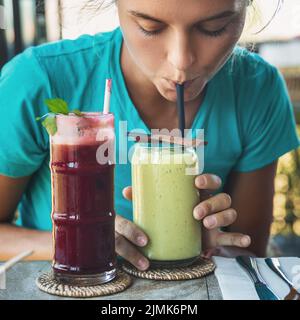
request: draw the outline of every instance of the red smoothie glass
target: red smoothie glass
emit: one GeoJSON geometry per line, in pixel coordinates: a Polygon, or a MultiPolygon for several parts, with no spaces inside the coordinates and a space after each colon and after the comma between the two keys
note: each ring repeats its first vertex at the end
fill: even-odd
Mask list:
{"type": "Polygon", "coordinates": [[[55,279],[63,283],[74,285],[96,285],[110,281],[116,276],[115,234],[114,187],[114,137],[114,114],[90,113],[83,113],[83,116],[69,115],[56,115],[57,133],[51,137],[51,158],[50,162],[52,189],[52,211],[54,255],[52,267],[55,279]]]}

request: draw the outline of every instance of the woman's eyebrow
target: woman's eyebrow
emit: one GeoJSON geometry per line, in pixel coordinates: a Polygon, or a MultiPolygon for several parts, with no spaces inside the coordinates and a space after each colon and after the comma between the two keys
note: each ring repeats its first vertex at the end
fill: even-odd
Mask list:
{"type": "MultiPolygon", "coordinates": [[[[209,21],[216,20],[228,17],[230,17],[237,13],[236,11],[227,10],[227,11],[222,12],[217,14],[203,19],[195,23],[200,23],[209,21]]],[[[132,10],[127,11],[132,15],[136,17],[141,18],[146,20],[150,20],[159,23],[164,23],[164,21],[158,19],[147,14],[132,10]]]]}
{"type": "Polygon", "coordinates": [[[131,10],[127,11],[132,15],[136,17],[141,18],[147,20],[149,20],[160,23],[162,23],[164,22],[156,18],[152,17],[151,16],[137,11],[131,10]]]}

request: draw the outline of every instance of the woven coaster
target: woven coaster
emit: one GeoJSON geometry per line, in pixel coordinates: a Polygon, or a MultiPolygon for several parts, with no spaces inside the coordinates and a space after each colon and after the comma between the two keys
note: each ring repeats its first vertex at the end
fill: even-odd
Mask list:
{"type": "Polygon", "coordinates": [[[110,282],[99,285],[93,286],[74,286],[62,284],[55,280],[51,271],[41,274],[36,280],[36,284],[39,289],[49,294],[66,297],[79,298],[84,298],[102,296],[115,294],[123,291],[129,287],[132,283],[132,279],[129,275],[122,271],[118,269],[116,278],[110,282]]]}
{"type": "Polygon", "coordinates": [[[141,271],[137,269],[133,266],[127,262],[124,262],[122,266],[123,270],[132,275],[136,277],[141,278],[155,280],[188,280],[193,279],[200,278],[209,274],[213,272],[216,266],[212,261],[207,259],[199,258],[194,263],[189,266],[181,267],[168,268],[164,268],[154,267],[146,271],[141,271]]]}

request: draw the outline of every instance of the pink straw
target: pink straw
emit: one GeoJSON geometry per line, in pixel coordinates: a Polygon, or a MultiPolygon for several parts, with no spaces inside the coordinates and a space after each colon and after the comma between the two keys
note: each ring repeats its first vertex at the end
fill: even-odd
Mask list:
{"type": "Polygon", "coordinates": [[[112,79],[107,79],[106,81],[105,92],[104,105],[103,114],[108,114],[110,110],[110,102],[112,87],[112,79]]]}

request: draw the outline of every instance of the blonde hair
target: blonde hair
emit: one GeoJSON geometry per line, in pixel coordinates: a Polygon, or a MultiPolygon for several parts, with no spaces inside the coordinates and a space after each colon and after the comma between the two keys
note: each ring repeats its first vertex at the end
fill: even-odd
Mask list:
{"type": "MultiPolygon", "coordinates": [[[[284,3],[284,0],[270,0],[268,1],[273,1],[276,6],[276,8],[270,19],[266,22],[263,22],[262,15],[262,11],[260,7],[259,2],[258,0],[250,0],[246,19],[245,28],[244,32],[249,32],[251,28],[257,27],[257,29],[254,33],[254,35],[258,34],[266,29],[272,22],[278,13],[281,9],[284,3]]],[[[267,1],[269,0],[265,0],[263,1],[267,1]]]]}

